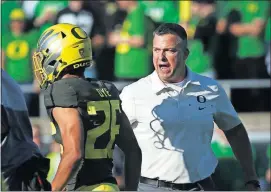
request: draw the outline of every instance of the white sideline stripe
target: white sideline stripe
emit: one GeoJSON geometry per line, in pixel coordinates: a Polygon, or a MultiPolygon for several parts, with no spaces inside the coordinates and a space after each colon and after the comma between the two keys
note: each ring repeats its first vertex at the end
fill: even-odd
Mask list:
{"type": "MultiPolygon", "coordinates": [[[[241,80],[218,80],[218,81],[222,86],[225,90],[230,99],[231,97],[231,89],[236,88],[242,89],[249,88],[269,88],[271,87],[271,83],[270,79],[243,79],[241,80]]],[[[43,117],[47,115],[46,111],[43,105],[43,96],[41,93],[39,96],[40,103],[39,104],[40,112],[40,116],[43,117]]],[[[124,87],[134,82],[129,82],[119,81],[117,82],[112,82],[117,88],[117,89],[121,91],[124,87]]],[[[34,93],[34,89],[32,85],[21,85],[21,88],[24,93],[34,93]]]]}
{"type": "MultiPolygon", "coordinates": [[[[239,80],[218,80],[219,83],[224,87],[236,88],[242,89],[251,88],[267,88],[271,87],[271,80],[269,79],[247,79],[245,80],[241,79],[239,80]]],[[[124,89],[122,88],[132,83],[134,82],[125,82],[119,81],[121,82],[113,82],[114,85],[120,90],[124,89]]],[[[33,93],[34,91],[34,89],[32,85],[21,85],[23,92],[28,93],[33,93]]]]}
{"type": "Polygon", "coordinates": [[[238,80],[220,80],[218,81],[221,85],[230,86],[231,90],[233,88],[243,89],[250,88],[270,88],[271,84],[271,79],[242,79],[238,80]]]}
{"type": "Polygon", "coordinates": [[[270,137],[270,130],[268,131],[248,131],[248,135],[251,142],[264,143],[270,143],[271,138],[270,137]]]}

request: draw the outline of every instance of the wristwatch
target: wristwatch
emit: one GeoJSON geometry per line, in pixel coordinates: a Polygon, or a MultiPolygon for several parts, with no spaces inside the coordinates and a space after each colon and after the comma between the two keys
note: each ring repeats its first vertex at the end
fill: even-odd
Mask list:
{"type": "Polygon", "coordinates": [[[260,182],[257,180],[250,180],[246,182],[245,185],[245,186],[249,184],[253,184],[256,188],[260,188],[260,182]]]}

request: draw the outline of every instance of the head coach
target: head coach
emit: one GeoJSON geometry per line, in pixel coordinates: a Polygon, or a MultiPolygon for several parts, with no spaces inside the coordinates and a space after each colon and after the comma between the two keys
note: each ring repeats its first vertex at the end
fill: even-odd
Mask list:
{"type": "Polygon", "coordinates": [[[153,61],[155,72],[124,88],[121,95],[122,106],[130,121],[139,144],[142,151],[142,164],[139,190],[147,191],[154,190],[215,190],[215,186],[211,178],[211,176],[214,172],[218,162],[211,149],[211,141],[215,122],[219,128],[223,130],[231,146],[236,157],[239,161],[243,169],[246,181],[247,190],[260,190],[259,184],[253,163],[250,143],[245,129],[235,110],[222,87],[213,79],[194,73],[186,66],[185,62],[189,54],[187,47],[187,35],[184,29],[180,25],[171,23],[163,23],[154,31],[153,46],[153,61]]]}

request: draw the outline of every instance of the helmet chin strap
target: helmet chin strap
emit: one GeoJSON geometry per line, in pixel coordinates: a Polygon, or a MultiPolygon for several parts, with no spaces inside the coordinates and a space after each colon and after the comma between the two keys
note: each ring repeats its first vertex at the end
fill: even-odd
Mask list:
{"type": "Polygon", "coordinates": [[[47,80],[41,87],[40,85],[41,90],[46,90],[49,84],[49,82],[47,80]]]}
{"type": "Polygon", "coordinates": [[[57,78],[56,78],[58,66],[63,63],[61,59],[59,61],[58,59],[55,65],[55,67],[53,73],[53,77],[52,81],[53,83],[56,79],[57,80],[61,78],[61,74],[59,74],[57,78]]]}

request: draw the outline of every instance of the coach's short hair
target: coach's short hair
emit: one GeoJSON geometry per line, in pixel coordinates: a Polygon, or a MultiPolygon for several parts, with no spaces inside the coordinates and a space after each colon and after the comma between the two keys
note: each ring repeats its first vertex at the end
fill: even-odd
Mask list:
{"type": "Polygon", "coordinates": [[[160,36],[162,35],[169,34],[173,34],[178,36],[183,40],[187,40],[187,34],[184,28],[178,24],[174,23],[164,23],[162,24],[156,28],[154,32],[153,31],[153,36],[156,35],[160,36]]]}

